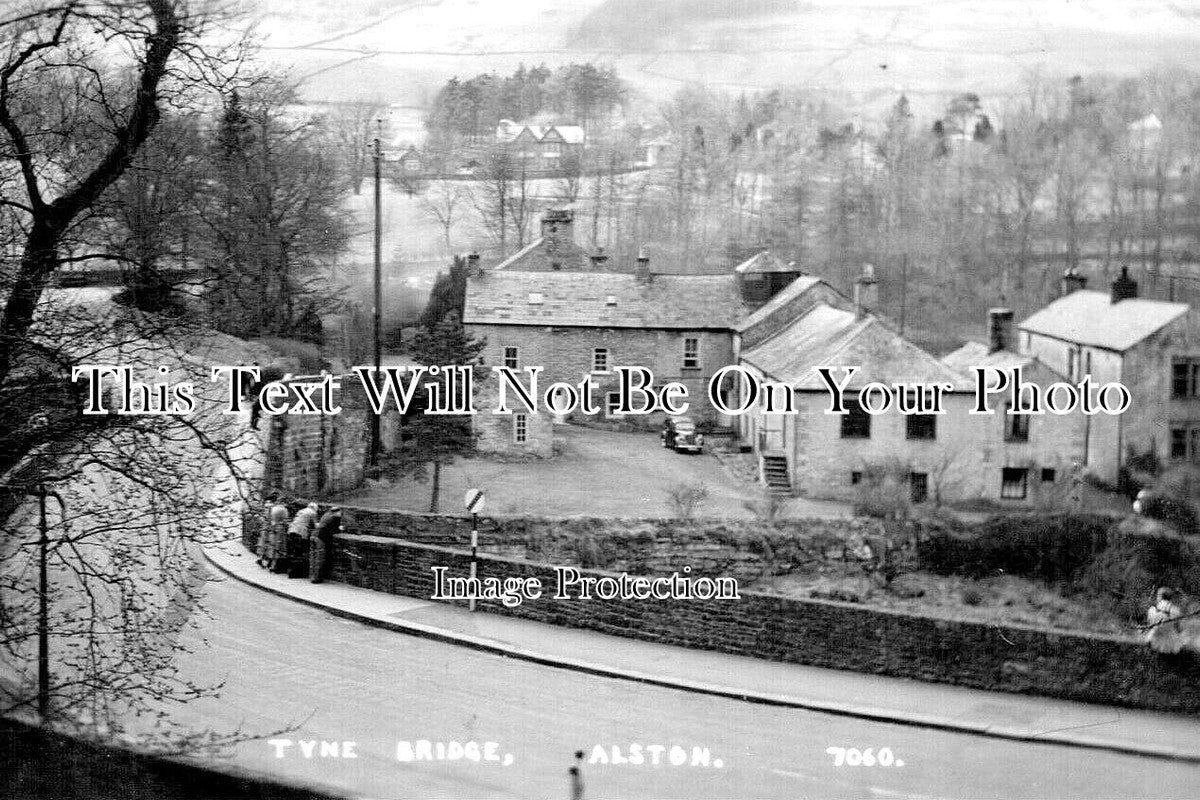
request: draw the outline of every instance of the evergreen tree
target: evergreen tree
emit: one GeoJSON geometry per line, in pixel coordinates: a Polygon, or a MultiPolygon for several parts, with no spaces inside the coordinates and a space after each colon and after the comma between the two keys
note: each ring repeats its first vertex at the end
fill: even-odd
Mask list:
{"type": "MultiPolygon", "coordinates": [[[[468,453],[474,448],[474,437],[469,417],[423,413],[414,417],[405,427],[403,438],[405,443],[398,452],[391,454],[391,469],[400,474],[409,473],[421,481],[429,479],[431,484],[429,512],[438,512],[440,493],[440,473],[442,465],[452,463],[457,455],[468,453]]],[[[457,313],[452,312],[445,315],[431,327],[422,327],[414,337],[410,347],[410,354],[419,363],[430,366],[472,366],[474,377],[479,378],[482,351],[487,340],[475,339],[465,330],[457,313]]],[[[434,375],[434,380],[445,390],[446,382],[434,375]]],[[[425,376],[421,383],[429,382],[425,376]]]]}

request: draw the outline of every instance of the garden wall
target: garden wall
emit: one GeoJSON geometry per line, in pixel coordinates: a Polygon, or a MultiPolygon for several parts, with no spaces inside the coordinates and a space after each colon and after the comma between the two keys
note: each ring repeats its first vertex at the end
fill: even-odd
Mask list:
{"type": "MultiPolygon", "coordinates": [[[[748,519],[663,519],[500,517],[479,517],[479,550],[491,555],[565,565],[578,565],[643,575],[663,575],[689,565],[696,574],[727,576],[748,582],[773,574],[784,574],[800,563],[853,557],[865,538],[883,534],[880,521],[863,518],[815,518],[767,521],[748,519]]],[[[346,508],[345,527],[348,532],[462,549],[470,543],[470,519],[464,517],[346,508]]]]}
{"type": "MultiPolygon", "coordinates": [[[[484,554],[479,557],[479,577],[535,577],[541,579],[546,595],[509,609],[497,601],[479,601],[482,611],[668,644],[804,664],[921,679],[982,688],[1189,713],[1200,713],[1200,670],[1195,659],[1166,661],[1136,640],[938,619],[828,601],[794,599],[742,591],[740,600],[553,600],[555,574],[552,565],[484,554]]],[[[378,591],[427,598],[433,593],[433,566],[447,566],[451,575],[466,577],[470,555],[457,549],[374,535],[347,534],[337,537],[333,580],[378,591]]],[[[609,572],[581,570],[584,575],[603,576],[609,572]]]]}

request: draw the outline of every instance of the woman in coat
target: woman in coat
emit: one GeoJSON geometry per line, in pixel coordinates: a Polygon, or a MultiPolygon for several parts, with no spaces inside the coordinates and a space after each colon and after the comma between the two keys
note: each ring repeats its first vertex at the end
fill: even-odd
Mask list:
{"type": "Polygon", "coordinates": [[[287,508],[279,499],[277,495],[271,495],[266,518],[266,523],[260,536],[258,554],[258,563],[271,571],[276,571],[285,541],[289,515],[287,508]]]}

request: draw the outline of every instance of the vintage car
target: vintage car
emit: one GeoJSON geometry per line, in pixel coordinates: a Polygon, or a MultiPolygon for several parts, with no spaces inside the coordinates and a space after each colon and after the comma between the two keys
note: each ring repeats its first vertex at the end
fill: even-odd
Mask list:
{"type": "Polygon", "coordinates": [[[695,422],[687,417],[667,417],[661,435],[661,442],[663,447],[672,449],[678,452],[685,452],[702,453],[704,438],[702,434],[698,433],[695,422]]]}

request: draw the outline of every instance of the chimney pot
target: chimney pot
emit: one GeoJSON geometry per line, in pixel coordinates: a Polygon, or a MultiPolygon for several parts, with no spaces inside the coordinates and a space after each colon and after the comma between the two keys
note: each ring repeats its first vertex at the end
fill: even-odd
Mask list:
{"type": "Polygon", "coordinates": [[[1073,267],[1065,271],[1062,277],[1060,289],[1060,296],[1066,296],[1076,291],[1081,290],[1086,288],[1087,280],[1086,276],[1081,275],[1077,269],[1073,267]]]}
{"type": "Polygon", "coordinates": [[[569,209],[548,209],[543,214],[541,221],[541,234],[543,238],[557,245],[559,242],[568,243],[573,241],[573,212],[569,209]]]}
{"type": "Polygon", "coordinates": [[[1138,295],[1138,283],[1128,277],[1128,266],[1123,266],[1119,277],[1112,283],[1111,294],[1111,302],[1114,304],[1126,299],[1136,298],[1138,295]]]}
{"type": "Polygon", "coordinates": [[[989,320],[989,353],[994,353],[1003,350],[1015,351],[1013,339],[1013,327],[1014,313],[1012,309],[1006,308],[993,308],[988,310],[989,320]]]}
{"type": "Polygon", "coordinates": [[[873,264],[864,264],[861,273],[854,283],[854,301],[856,316],[861,319],[878,307],[878,283],[875,277],[873,264]]]}
{"type": "Polygon", "coordinates": [[[649,266],[650,259],[644,247],[640,247],[637,259],[636,275],[638,280],[644,282],[648,282],[653,279],[649,266]]]}
{"type": "Polygon", "coordinates": [[[599,247],[596,252],[590,257],[592,266],[596,268],[602,268],[608,260],[608,255],[604,253],[603,247],[599,247]]]}
{"type": "Polygon", "coordinates": [[[481,277],[483,272],[480,260],[480,254],[474,251],[466,255],[467,267],[467,274],[471,277],[481,277]]]}

